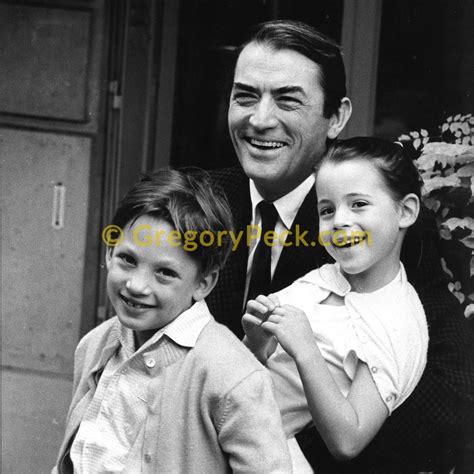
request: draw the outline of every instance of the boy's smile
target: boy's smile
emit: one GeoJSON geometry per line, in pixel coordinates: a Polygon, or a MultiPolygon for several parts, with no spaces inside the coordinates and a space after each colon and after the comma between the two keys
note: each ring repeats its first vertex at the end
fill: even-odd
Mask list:
{"type": "Polygon", "coordinates": [[[190,308],[194,302],[203,298],[206,286],[205,277],[202,276],[200,266],[192,257],[190,252],[186,252],[181,245],[171,245],[166,237],[175,229],[164,220],[145,215],[138,218],[131,227],[127,226],[123,231],[123,240],[109,254],[107,260],[108,275],[107,280],[107,291],[119,319],[123,325],[135,331],[137,342],[141,345],[157,331],[175,319],[183,312],[190,308]],[[160,231],[162,236],[158,243],[154,240],[149,242],[138,231],[141,227],[147,235],[156,235],[160,231]]]}

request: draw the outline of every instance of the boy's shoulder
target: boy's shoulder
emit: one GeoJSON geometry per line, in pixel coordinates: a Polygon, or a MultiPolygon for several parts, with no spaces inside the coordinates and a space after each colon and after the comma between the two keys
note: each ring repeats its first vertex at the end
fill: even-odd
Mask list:
{"type": "Polygon", "coordinates": [[[199,367],[210,375],[219,378],[224,377],[224,379],[230,383],[236,383],[254,372],[259,371],[265,372],[264,368],[247,347],[225,326],[217,322],[212,318],[202,331],[192,352],[196,363],[199,367]]]}
{"type": "Polygon", "coordinates": [[[77,346],[77,350],[88,348],[91,346],[96,346],[100,347],[107,343],[111,338],[114,338],[117,333],[119,322],[117,316],[116,316],[103,322],[94,328],[84,335],[77,346]]]}

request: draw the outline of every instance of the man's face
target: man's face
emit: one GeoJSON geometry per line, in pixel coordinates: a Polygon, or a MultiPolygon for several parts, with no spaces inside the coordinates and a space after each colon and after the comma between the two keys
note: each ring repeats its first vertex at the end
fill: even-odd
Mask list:
{"type": "Polygon", "coordinates": [[[275,51],[264,45],[251,43],[242,50],[237,62],[230,102],[228,117],[230,135],[240,162],[247,176],[255,181],[257,188],[266,199],[275,200],[291,191],[310,175],[315,164],[325,151],[331,120],[323,116],[324,97],[319,82],[320,67],[308,58],[295,51],[287,49],[275,51]]]}

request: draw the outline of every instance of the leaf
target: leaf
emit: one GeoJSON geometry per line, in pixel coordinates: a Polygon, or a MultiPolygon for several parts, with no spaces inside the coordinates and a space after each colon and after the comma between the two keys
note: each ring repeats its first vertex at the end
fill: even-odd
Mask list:
{"type": "Polygon", "coordinates": [[[468,164],[460,167],[456,172],[456,176],[461,177],[470,177],[474,176],[474,163],[470,163],[468,164]]]}
{"type": "Polygon", "coordinates": [[[413,147],[417,150],[419,147],[421,143],[421,140],[418,138],[416,138],[413,143],[413,147]]]}
{"type": "Polygon", "coordinates": [[[470,135],[471,129],[469,126],[470,125],[466,122],[464,122],[461,128],[464,135],[470,135]]]}
{"type": "Polygon", "coordinates": [[[471,317],[473,314],[474,316],[474,304],[469,304],[465,309],[464,314],[466,318],[471,317]]]}
{"type": "Polygon", "coordinates": [[[454,121],[458,121],[461,117],[461,114],[456,114],[458,115],[455,115],[453,119],[454,121]]]}
{"type": "Polygon", "coordinates": [[[452,231],[457,228],[467,228],[471,230],[472,231],[474,231],[474,218],[468,217],[466,217],[462,219],[453,217],[443,222],[442,226],[446,227],[447,228],[451,231],[452,231]]]}
{"type": "Polygon", "coordinates": [[[453,120],[451,119],[453,119],[452,116],[450,116],[446,119],[448,124],[449,123],[453,120]]]}
{"type": "Polygon", "coordinates": [[[446,240],[452,240],[452,238],[451,234],[449,230],[444,228],[441,228],[440,230],[440,234],[441,238],[445,239],[446,240]]]}
{"type": "Polygon", "coordinates": [[[402,140],[406,141],[407,140],[411,140],[411,137],[409,135],[403,134],[397,138],[399,139],[397,140],[402,140]]]}
{"type": "Polygon", "coordinates": [[[423,129],[421,129],[421,136],[424,137],[428,137],[428,133],[427,130],[423,129]]]}
{"type": "Polygon", "coordinates": [[[445,259],[442,256],[441,259],[441,265],[443,270],[449,275],[451,279],[454,278],[453,273],[451,272],[447,266],[445,259]]]}
{"type": "Polygon", "coordinates": [[[471,235],[459,240],[462,243],[467,247],[471,249],[474,249],[474,237],[471,233],[471,235]]]}
{"type": "Polygon", "coordinates": [[[455,291],[453,291],[453,293],[457,298],[460,302],[461,304],[463,303],[465,299],[465,295],[461,292],[455,291]]]}
{"type": "Polygon", "coordinates": [[[433,190],[440,189],[444,187],[456,187],[460,185],[460,181],[455,175],[451,175],[446,177],[437,176],[425,181],[424,184],[424,192],[429,195],[433,190]]]}
{"type": "Polygon", "coordinates": [[[419,170],[434,170],[436,163],[442,164],[443,168],[449,167],[453,167],[457,164],[465,164],[470,162],[474,162],[474,147],[470,146],[467,144],[462,145],[462,144],[457,145],[451,144],[451,147],[455,147],[448,150],[442,150],[439,146],[435,153],[428,148],[433,143],[428,143],[425,148],[421,156],[416,160],[416,164],[419,170]],[[429,151],[426,152],[427,147],[429,151]]]}
{"type": "Polygon", "coordinates": [[[427,144],[423,151],[423,155],[435,154],[440,155],[456,156],[465,152],[470,148],[465,145],[459,145],[441,142],[432,142],[427,144]]]}
{"type": "Polygon", "coordinates": [[[442,126],[441,131],[443,133],[449,129],[449,125],[448,123],[444,123],[442,126]]]}
{"type": "Polygon", "coordinates": [[[436,213],[440,207],[441,206],[441,202],[439,200],[429,197],[427,197],[423,199],[423,202],[426,207],[432,210],[436,213]]]}
{"type": "Polygon", "coordinates": [[[455,162],[457,164],[464,164],[472,162],[474,162],[474,147],[469,147],[469,148],[460,154],[456,157],[455,162]]]}

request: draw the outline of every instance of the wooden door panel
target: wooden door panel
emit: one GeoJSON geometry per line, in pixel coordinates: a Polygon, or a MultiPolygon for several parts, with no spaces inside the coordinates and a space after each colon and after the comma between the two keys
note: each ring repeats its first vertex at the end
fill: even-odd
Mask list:
{"type": "Polygon", "coordinates": [[[88,121],[88,107],[87,86],[90,74],[89,67],[90,36],[92,12],[87,10],[83,11],[54,8],[36,7],[25,5],[0,4],[0,44],[9,46],[1,48],[2,77],[4,86],[0,90],[0,108],[2,112],[26,116],[33,116],[72,121],[88,121]]]}
{"type": "Polygon", "coordinates": [[[83,274],[86,248],[86,232],[89,189],[89,167],[91,148],[91,139],[86,137],[26,131],[5,128],[0,130],[0,151],[2,158],[2,201],[4,208],[3,231],[2,290],[3,318],[3,348],[2,361],[4,365],[60,373],[70,373],[72,369],[72,356],[78,338],[81,315],[83,274]],[[62,228],[53,228],[53,199],[54,187],[59,183],[65,188],[64,223],[62,228]]]}

